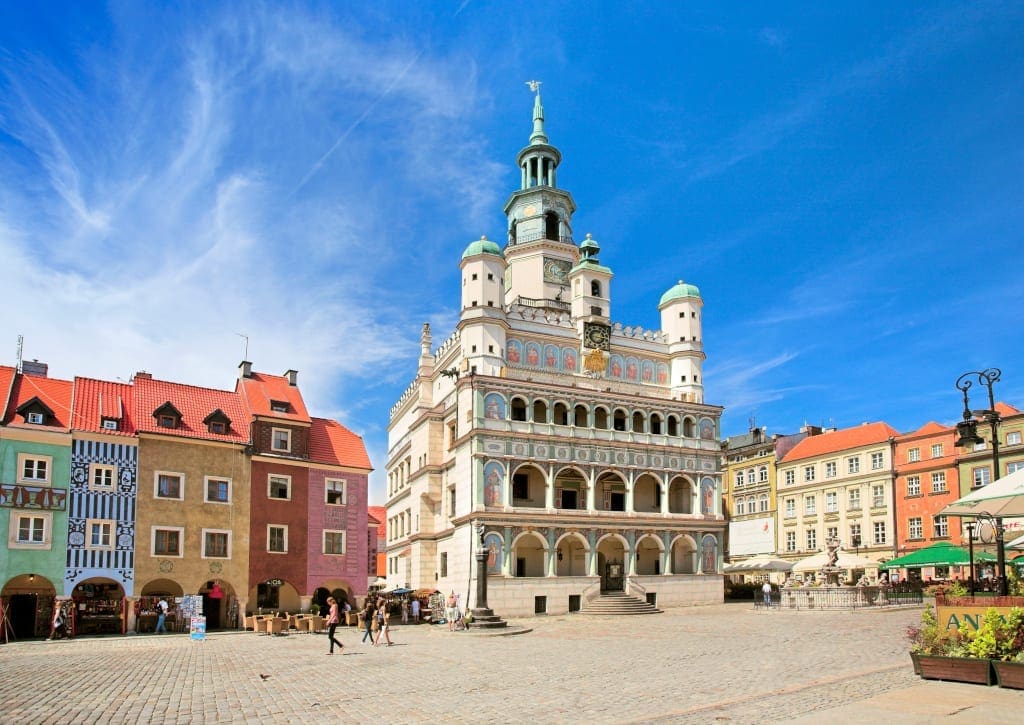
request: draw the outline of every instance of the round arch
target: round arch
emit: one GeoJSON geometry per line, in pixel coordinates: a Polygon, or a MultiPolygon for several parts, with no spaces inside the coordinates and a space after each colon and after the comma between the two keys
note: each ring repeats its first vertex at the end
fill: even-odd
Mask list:
{"type": "Polygon", "coordinates": [[[590,550],[589,543],[580,532],[567,532],[558,539],[555,546],[556,556],[556,576],[587,576],[587,567],[588,555],[590,550]]]}
{"type": "Polygon", "coordinates": [[[643,513],[660,513],[662,504],[662,482],[659,476],[652,472],[646,471],[641,473],[635,478],[633,486],[633,511],[643,513]]]}
{"type": "Polygon", "coordinates": [[[693,513],[693,504],[694,494],[696,490],[696,484],[685,476],[675,476],[669,483],[669,512],[674,513],[689,514],[693,513]]]}
{"type": "Polygon", "coordinates": [[[514,539],[511,547],[514,577],[543,577],[545,573],[545,562],[547,561],[548,547],[546,540],[537,532],[528,531],[519,533],[514,539]]]}
{"type": "Polygon", "coordinates": [[[9,579],[0,590],[0,594],[5,598],[9,621],[15,637],[20,639],[45,636],[49,634],[53,607],[56,596],[56,588],[52,582],[44,576],[36,574],[20,574],[9,579]]]}
{"type": "Polygon", "coordinates": [[[557,470],[552,478],[555,489],[554,507],[561,509],[578,510],[587,509],[587,495],[589,488],[589,482],[585,473],[575,466],[567,465],[557,470]]]}
{"type": "Polygon", "coordinates": [[[662,573],[661,567],[662,555],[664,551],[664,543],[656,536],[652,534],[644,534],[635,542],[636,571],[638,575],[657,575],[662,573]]]}
{"type": "Polygon", "coordinates": [[[511,468],[509,479],[511,483],[510,500],[513,507],[543,508],[546,504],[546,491],[548,484],[546,473],[542,467],[533,462],[523,462],[511,468]]]}
{"type": "Polygon", "coordinates": [[[696,426],[696,421],[692,416],[686,415],[682,421],[682,436],[685,438],[693,438],[697,437],[696,426]]]}
{"type": "Polygon", "coordinates": [[[697,569],[697,558],[698,550],[696,542],[689,534],[680,534],[673,539],[670,549],[671,570],[672,574],[695,574],[697,569]]]}

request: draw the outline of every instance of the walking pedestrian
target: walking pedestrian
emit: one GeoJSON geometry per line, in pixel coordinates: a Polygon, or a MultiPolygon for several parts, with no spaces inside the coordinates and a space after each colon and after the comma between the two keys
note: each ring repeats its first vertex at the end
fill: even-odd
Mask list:
{"type": "Polygon", "coordinates": [[[335,632],[338,626],[340,620],[338,606],[336,600],[332,597],[328,597],[327,602],[330,608],[327,621],[328,627],[328,633],[330,648],[328,655],[333,655],[335,645],[339,646],[339,651],[343,651],[344,645],[336,639],[335,632]]]}
{"type": "Polygon", "coordinates": [[[390,631],[389,622],[390,614],[388,610],[387,603],[383,603],[378,611],[379,631],[378,629],[374,646],[378,645],[382,636],[384,636],[388,647],[392,646],[393,643],[390,639],[390,631]]]}
{"type": "Polygon", "coordinates": [[[446,604],[445,616],[448,623],[449,631],[455,631],[455,622],[457,613],[458,601],[457,596],[453,590],[447,599],[446,604]]]}
{"type": "Polygon", "coordinates": [[[364,627],[365,631],[361,641],[365,644],[368,638],[372,646],[374,640],[373,633],[373,627],[375,620],[375,610],[372,602],[367,598],[363,611],[364,627]]]}
{"type": "Polygon", "coordinates": [[[766,607],[771,607],[771,596],[772,588],[770,582],[766,580],[762,586],[763,600],[766,607]]]}
{"type": "Polygon", "coordinates": [[[401,603],[401,610],[402,624],[408,624],[409,618],[409,604],[407,599],[403,599],[401,603]]]}
{"type": "Polygon", "coordinates": [[[420,617],[420,603],[418,598],[414,598],[411,605],[413,622],[418,624],[420,617]]]}

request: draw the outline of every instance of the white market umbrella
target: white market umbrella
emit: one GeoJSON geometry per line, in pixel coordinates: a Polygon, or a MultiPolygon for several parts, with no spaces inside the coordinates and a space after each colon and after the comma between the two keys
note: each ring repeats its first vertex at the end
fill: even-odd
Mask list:
{"type": "Polygon", "coordinates": [[[794,563],[766,555],[759,555],[745,560],[728,564],[723,567],[723,573],[728,574],[732,574],[756,572],[789,572],[792,568],[794,563]]]}
{"type": "MultiPolygon", "coordinates": [[[[876,568],[880,562],[851,554],[840,549],[835,567],[846,570],[876,568]]],[[[793,567],[793,571],[798,572],[819,571],[828,563],[829,554],[826,550],[796,562],[793,567]]]]}
{"type": "Polygon", "coordinates": [[[940,513],[947,515],[962,517],[970,517],[982,515],[1005,518],[1024,517],[1024,468],[1013,472],[990,484],[979,488],[945,507],[940,513]]]}

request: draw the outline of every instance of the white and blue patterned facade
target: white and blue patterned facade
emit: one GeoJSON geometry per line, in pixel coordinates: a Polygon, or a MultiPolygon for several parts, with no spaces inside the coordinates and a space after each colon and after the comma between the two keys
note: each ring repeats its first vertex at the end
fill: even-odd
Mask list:
{"type": "Polygon", "coordinates": [[[133,596],[136,523],[138,447],[135,442],[104,441],[82,439],[73,441],[69,503],[67,561],[64,577],[64,594],[69,597],[78,583],[93,578],[107,578],[122,585],[126,596],[133,596]],[[110,548],[89,548],[87,524],[90,520],[113,521],[114,529],[110,548]],[[90,486],[90,464],[114,466],[116,473],[111,491],[93,490],[90,486]]]}

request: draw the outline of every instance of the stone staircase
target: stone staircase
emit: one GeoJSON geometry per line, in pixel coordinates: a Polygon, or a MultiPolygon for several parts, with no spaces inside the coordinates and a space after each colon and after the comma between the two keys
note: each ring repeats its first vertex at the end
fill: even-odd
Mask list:
{"type": "Polygon", "coordinates": [[[505,628],[509,625],[498,616],[494,614],[493,610],[489,608],[472,608],[472,622],[469,629],[500,629],[505,628]]]}
{"type": "Polygon", "coordinates": [[[652,614],[662,613],[662,611],[644,600],[628,595],[623,592],[607,592],[588,602],[582,609],[580,613],[590,615],[614,616],[652,614]]]}

